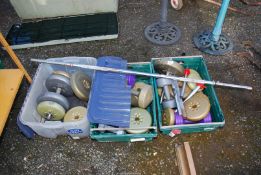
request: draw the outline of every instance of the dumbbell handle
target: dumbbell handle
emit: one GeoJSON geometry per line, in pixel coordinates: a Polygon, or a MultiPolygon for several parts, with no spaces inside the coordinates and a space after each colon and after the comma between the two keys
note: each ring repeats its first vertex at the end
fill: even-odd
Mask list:
{"type": "Polygon", "coordinates": [[[167,100],[170,100],[171,99],[169,91],[169,89],[168,85],[167,85],[163,87],[164,93],[165,96],[167,100]]]}
{"type": "Polygon", "coordinates": [[[149,73],[133,71],[128,70],[111,68],[91,65],[81,64],[63,63],[55,61],[44,60],[36,59],[31,59],[31,61],[40,63],[44,63],[51,64],[67,66],[74,67],[78,67],[86,69],[94,70],[98,71],[111,72],[117,73],[130,74],[144,76],[152,77],[157,78],[166,78],[174,80],[182,81],[187,82],[198,83],[205,84],[222,86],[229,87],[238,88],[243,89],[252,90],[252,87],[248,86],[232,84],[219,82],[220,81],[214,81],[200,80],[188,78],[172,76],[162,75],[163,74],[149,73]]]}
{"type": "Polygon", "coordinates": [[[62,90],[61,88],[57,88],[56,91],[56,93],[60,94],[62,90]]]}
{"type": "Polygon", "coordinates": [[[47,114],[46,119],[50,120],[52,118],[52,114],[48,113],[48,116],[47,114]]]}

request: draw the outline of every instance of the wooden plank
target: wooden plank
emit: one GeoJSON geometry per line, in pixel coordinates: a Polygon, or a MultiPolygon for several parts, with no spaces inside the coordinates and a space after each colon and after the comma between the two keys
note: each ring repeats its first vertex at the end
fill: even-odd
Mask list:
{"type": "Polygon", "coordinates": [[[15,98],[20,86],[22,79],[24,75],[22,71],[18,69],[0,69],[0,137],[1,135],[8,117],[15,98]]]}
{"type": "Polygon", "coordinates": [[[182,145],[177,145],[176,147],[176,151],[177,161],[179,169],[180,175],[190,175],[190,172],[188,162],[184,148],[184,146],[182,145]]]}
{"type": "Polygon", "coordinates": [[[179,169],[180,175],[196,175],[196,172],[194,163],[190,147],[188,142],[184,142],[184,144],[180,145],[176,145],[176,151],[177,161],[179,169]]]}
{"type": "Polygon", "coordinates": [[[1,32],[0,33],[0,42],[6,50],[11,58],[15,63],[19,69],[23,72],[26,78],[31,85],[32,81],[32,80],[30,76],[22,64],[19,59],[16,55],[13,50],[9,45],[5,39],[1,32]]]}
{"type": "Polygon", "coordinates": [[[190,173],[192,175],[196,175],[196,172],[194,163],[191,151],[190,146],[188,142],[184,142],[184,146],[188,162],[190,173]]]}

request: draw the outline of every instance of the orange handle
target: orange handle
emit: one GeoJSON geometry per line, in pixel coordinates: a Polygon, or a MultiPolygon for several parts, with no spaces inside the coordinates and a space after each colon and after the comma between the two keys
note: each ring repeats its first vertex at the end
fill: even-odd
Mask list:
{"type": "Polygon", "coordinates": [[[16,55],[13,50],[9,45],[5,39],[1,32],[0,33],[0,41],[4,48],[5,48],[9,55],[15,63],[19,69],[23,72],[26,78],[31,85],[32,81],[32,80],[30,76],[23,66],[19,59],[16,55]]]}

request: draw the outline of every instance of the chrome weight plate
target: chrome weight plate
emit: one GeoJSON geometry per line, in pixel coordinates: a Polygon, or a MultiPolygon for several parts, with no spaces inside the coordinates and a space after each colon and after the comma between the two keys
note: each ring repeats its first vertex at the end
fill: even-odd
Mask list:
{"type": "Polygon", "coordinates": [[[161,59],[154,61],[154,67],[156,71],[157,72],[163,74],[165,74],[169,72],[170,73],[177,76],[184,76],[184,67],[180,64],[178,62],[171,60],[159,60],[161,59]]]}
{"type": "Polygon", "coordinates": [[[64,117],[64,122],[73,122],[82,120],[84,117],[88,117],[86,116],[87,114],[87,109],[85,107],[79,106],[77,107],[75,107],[71,109],[68,111],[67,112],[64,117]]]}
{"type": "Polygon", "coordinates": [[[162,120],[163,126],[167,126],[174,125],[175,121],[175,114],[173,109],[169,108],[165,109],[164,109],[162,117],[162,120]]]}
{"type": "Polygon", "coordinates": [[[185,110],[186,112],[186,116],[185,116],[187,120],[194,121],[199,121],[206,117],[210,110],[210,102],[208,97],[204,94],[202,92],[198,92],[191,98],[184,103],[185,110]]]}
{"type": "Polygon", "coordinates": [[[65,77],[70,78],[70,74],[64,71],[56,70],[58,71],[53,71],[52,74],[55,75],[61,75],[65,77]]]}
{"type": "Polygon", "coordinates": [[[68,110],[70,106],[69,101],[63,96],[57,93],[51,92],[47,92],[42,96],[40,96],[37,100],[37,102],[38,104],[44,101],[50,101],[55,102],[62,106],[65,110],[68,110]]]}
{"type": "Polygon", "coordinates": [[[65,115],[65,111],[63,107],[57,103],[56,102],[48,101],[42,101],[44,102],[40,102],[37,106],[37,112],[44,118],[48,120],[53,120],[53,121],[57,120],[61,120],[64,116],[65,115]]]}
{"type": "Polygon", "coordinates": [[[152,118],[150,114],[147,110],[140,108],[132,108],[131,110],[130,117],[130,129],[127,130],[128,133],[135,134],[139,134],[144,133],[148,131],[148,129],[146,129],[132,130],[131,128],[139,128],[150,127],[152,124],[152,118]]]}
{"type": "Polygon", "coordinates": [[[86,101],[89,99],[89,96],[91,88],[91,78],[87,75],[79,70],[71,75],[71,79],[70,80],[71,86],[75,95],[80,99],[86,101]]]}
{"type": "MultiPolygon", "coordinates": [[[[198,80],[202,80],[201,76],[199,74],[196,70],[192,69],[190,69],[190,73],[187,78],[195,79],[198,80]]],[[[190,89],[194,90],[196,87],[197,86],[196,83],[188,82],[187,84],[190,88],[190,89]]],[[[199,91],[203,90],[201,89],[197,90],[199,91]]]]}
{"type": "Polygon", "coordinates": [[[73,95],[73,92],[70,84],[70,80],[69,78],[62,75],[54,75],[54,74],[47,78],[47,79],[45,83],[47,89],[52,92],[56,92],[59,87],[61,90],[61,92],[60,92],[62,95],[69,96],[73,95]]]}

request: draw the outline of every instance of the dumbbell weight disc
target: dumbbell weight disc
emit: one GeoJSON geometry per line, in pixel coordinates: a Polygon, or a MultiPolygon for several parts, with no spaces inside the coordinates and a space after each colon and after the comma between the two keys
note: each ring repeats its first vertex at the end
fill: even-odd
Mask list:
{"type": "Polygon", "coordinates": [[[166,100],[162,102],[162,105],[164,109],[171,108],[177,108],[177,105],[175,100],[174,99],[172,100],[166,100]]]}
{"type": "Polygon", "coordinates": [[[192,121],[196,122],[201,120],[206,117],[210,110],[210,102],[207,96],[201,92],[198,92],[192,97],[184,103],[184,107],[186,112],[186,119],[192,121]]]}
{"type": "Polygon", "coordinates": [[[40,96],[37,100],[37,104],[38,104],[45,101],[51,101],[57,103],[62,106],[65,110],[68,110],[70,106],[69,101],[63,96],[57,93],[51,92],[47,92],[42,96],[40,96]]]}
{"type": "MultiPolygon", "coordinates": [[[[139,105],[139,97],[133,94],[131,96],[131,105],[135,107],[138,107],[139,105]]],[[[140,92],[142,88],[146,86],[146,84],[142,82],[136,82],[133,88],[134,91],[136,91],[140,92]]]]}
{"type": "Polygon", "coordinates": [[[132,108],[130,113],[130,129],[126,130],[128,133],[135,134],[139,134],[144,133],[148,131],[148,129],[146,129],[132,130],[131,128],[150,127],[152,124],[152,119],[150,114],[147,110],[140,108],[132,108]]]}
{"type": "Polygon", "coordinates": [[[88,75],[80,71],[77,71],[71,75],[70,83],[73,91],[76,96],[80,99],[86,101],[89,99],[89,96],[91,88],[91,80],[88,75]]]}
{"type": "Polygon", "coordinates": [[[65,113],[65,111],[63,107],[57,103],[52,101],[42,101],[44,102],[40,102],[37,106],[37,112],[44,118],[48,120],[60,120],[64,117],[65,113]],[[48,117],[49,113],[51,117],[49,119],[48,117]]]}
{"type": "Polygon", "coordinates": [[[56,70],[58,71],[53,71],[52,74],[55,75],[60,75],[64,76],[68,78],[70,78],[70,74],[64,71],[56,70]]]}
{"type": "Polygon", "coordinates": [[[52,92],[56,92],[57,88],[61,88],[61,92],[60,93],[65,96],[69,96],[73,95],[73,92],[70,84],[70,80],[69,78],[62,75],[56,75],[52,74],[52,75],[48,77],[45,83],[47,89],[52,92]]]}
{"type": "Polygon", "coordinates": [[[139,107],[144,109],[148,107],[148,105],[152,102],[153,96],[153,91],[151,86],[149,85],[145,85],[147,86],[143,86],[145,87],[141,89],[139,97],[138,102],[139,107]]]}
{"type": "Polygon", "coordinates": [[[64,122],[73,122],[82,120],[85,116],[86,118],[87,110],[85,107],[79,106],[77,107],[75,107],[71,109],[68,111],[67,112],[64,117],[64,122]]]}
{"type": "MultiPolygon", "coordinates": [[[[190,69],[190,73],[187,78],[189,78],[198,80],[202,80],[201,76],[199,74],[196,70],[192,69],[190,69]]],[[[187,85],[188,85],[190,89],[194,90],[197,86],[196,83],[188,82],[187,85]]],[[[197,90],[199,91],[203,90],[201,89],[197,90]]]]}
{"type": "Polygon", "coordinates": [[[180,64],[178,62],[171,60],[163,60],[159,59],[154,62],[154,66],[155,70],[159,73],[166,74],[166,73],[170,73],[177,76],[184,76],[184,67],[180,64]]]}
{"type": "Polygon", "coordinates": [[[155,81],[157,82],[157,87],[163,88],[165,86],[172,86],[173,80],[164,78],[159,78],[155,81]]]}
{"type": "Polygon", "coordinates": [[[139,94],[137,97],[136,95],[132,95],[131,100],[132,98],[132,106],[134,106],[142,108],[146,108],[152,101],[153,97],[153,90],[151,85],[146,84],[142,82],[136,82],[133,88],[133,90],[139,92],[139,94]]]}
{"type": "Polygon", "coordinates": [[[167,109],[164,109],[162,117],[162,122],[163,126],[167,126],[174,125],[175,121],[175,114],[174,110],[170,108],[165,108],[167,109]]]}

